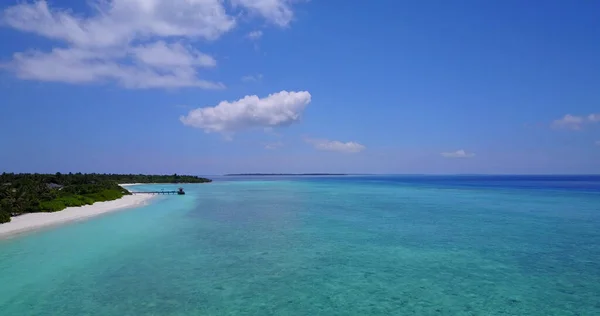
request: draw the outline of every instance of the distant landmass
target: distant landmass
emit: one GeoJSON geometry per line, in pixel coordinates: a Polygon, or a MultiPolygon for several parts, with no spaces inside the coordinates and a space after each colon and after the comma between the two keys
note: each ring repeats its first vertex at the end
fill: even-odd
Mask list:
{"type": "Polygon", "coordinates": [[[238,174],[226,174],[223,176],[345,176],[349,174],[337,173],[240,173],[238,174]]]}

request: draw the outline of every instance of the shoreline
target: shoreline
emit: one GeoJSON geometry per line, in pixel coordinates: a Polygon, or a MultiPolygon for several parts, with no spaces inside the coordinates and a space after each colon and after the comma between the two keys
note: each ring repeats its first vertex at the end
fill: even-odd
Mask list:
{"type": "Polygon", "coordinates": [[[0,224],[0,239],[6,239],[23,233],[30,232],[50,227],[83,220],[120,210],[134,208],[148,205],[149,200],[155,197],[151,195],[139,194],[141,195],[126,195],[119,199],[110,201],[98,202],[91,205],[87,205],[79,207],[68,207],[64,210],[52,213],[30,213],[17,216],[11,218],[11,222],[0,224]]]}

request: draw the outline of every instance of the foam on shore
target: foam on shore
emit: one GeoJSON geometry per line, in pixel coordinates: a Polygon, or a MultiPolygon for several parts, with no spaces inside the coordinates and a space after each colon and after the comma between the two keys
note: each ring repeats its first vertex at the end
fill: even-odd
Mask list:
{"type": "Polygon", "coordinates": [[[12,217],[11,222],[0,224],[0,238],[6,238],[18,234],[75,221],[83,220],[92,217],[119,210],[147,205],[149,201],[154,196],[150,195],[141,194],[139,195],[127,195],[117,200],[102,202],[97,202],[91,205],[87,205],[79,207],[69,207],[61,211],[50,213],[30,213],[12,217]]]}

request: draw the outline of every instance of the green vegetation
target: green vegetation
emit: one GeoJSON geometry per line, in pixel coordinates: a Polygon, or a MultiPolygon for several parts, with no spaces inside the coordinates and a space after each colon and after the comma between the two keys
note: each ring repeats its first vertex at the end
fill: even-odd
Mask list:
{"type": "Polygon", "coordinates": [[[10,215],[8,213],[4,212],[0,212],[0,223],[10,222],[11,218],[10,220],[10,215]]]}
{"type": "Polygon", "coordinates": [[[130,194],[129,191],[119,186],[118,183],[200,183],[211,182],[210,179],[192,176],[168,175],[130,175],[108,174],[84,174],[80,173],[72,174],[24,174],[2,173],[0,177],[0,223],[9,222],[11,216],[36,212],[54,212],[63,210],[67,207],[88,205],[100,201],[114,200],[130,194]]]}

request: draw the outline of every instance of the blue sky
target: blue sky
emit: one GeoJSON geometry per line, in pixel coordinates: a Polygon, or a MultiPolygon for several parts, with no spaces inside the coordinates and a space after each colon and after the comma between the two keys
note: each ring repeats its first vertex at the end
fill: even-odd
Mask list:
{"type": "Polygon", "coordinates": [[[0,51],[0,171],[27,172],[115,172],[215,174],[249,172],[449,173],[600,173],[600,3],[596,1],[442,1],[208,0],[194,5],[185,0],[9,1],[1,2],[0,51]]]}

